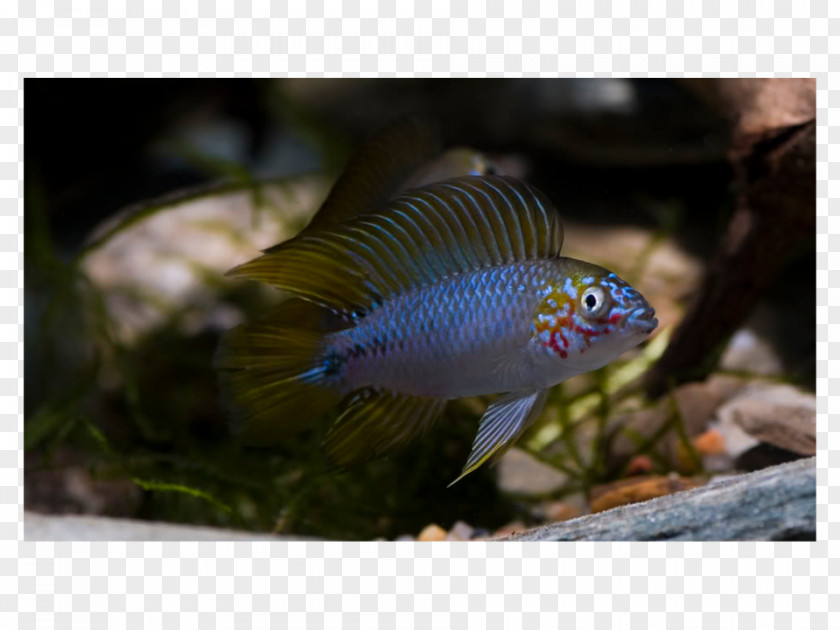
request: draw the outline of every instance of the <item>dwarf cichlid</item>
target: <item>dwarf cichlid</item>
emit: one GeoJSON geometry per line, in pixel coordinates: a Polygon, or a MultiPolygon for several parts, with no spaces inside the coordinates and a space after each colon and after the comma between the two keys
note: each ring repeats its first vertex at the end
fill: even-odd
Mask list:
{"type": "Polygon", "coordinates": [[[642,295],[613,273],[596,265],[560,256],[563,232],[559,214],[545,194],[514,178],[487,175],[458,177],[405,191],[372,210],[362,207],[352,217],[347,209],[312,222],[317,225],[232,271],[232,275],[274,284],[289,296],[269,318],[227,332],[216,355],[222,386],[232,404],[240,430],[250,442],[266,443],[304,426],[332,407],[341,404],[341,413],[325,438],[324,449],[337,464],[346,465],[384,454],[423,434],[441,415],[448,400],[468,396],[504,393],[482,416],[472,450],[459,479],[488,461],[496,460],[541,414],[550,387],[572,376],[600,368],[645,339],[657,325],[654,312],[642,295]]]}

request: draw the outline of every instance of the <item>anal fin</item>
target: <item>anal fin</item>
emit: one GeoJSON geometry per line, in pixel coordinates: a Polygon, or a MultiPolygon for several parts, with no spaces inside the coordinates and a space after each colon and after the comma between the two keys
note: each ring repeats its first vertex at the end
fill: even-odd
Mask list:
{"type": "Polygon", "coordinates": [[[490,405],[480,421],[479,428],[468,459],[460,476],[449,485],[453,485],[486,462],[497,460],[539,416],[546,402],[548,389],[510,392],[490,405]]]}
{"type": "Polygon", "coordinates": [[[358,391],[352,396],[338,419],[328,432],[322,447],[336,464],[343,467],[364,462],[397,449],[423,434],[440,416],[446,404],[444,399],[413,396],[370,388],[358,391]]]}

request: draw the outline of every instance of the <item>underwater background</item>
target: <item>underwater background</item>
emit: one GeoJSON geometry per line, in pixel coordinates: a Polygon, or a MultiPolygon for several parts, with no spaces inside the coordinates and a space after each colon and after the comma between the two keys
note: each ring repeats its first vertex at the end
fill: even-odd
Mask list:
{"type": "MultiPolygon", "coordinates": [[[[25,508],[38,512],[98,514],[339,539],[415,537],[431,523],[475,538],[606,508],[627,499],[629,480],[640,497],[701,484],[713,476],[761,467],[807,454],[807,447],[787,448],[736,420],[757,403],[784,407],[784,421],[811,407],[815,374],[815,240],[790,235],[791,247],[771,281],[749,304],[748,315],[720,348],[705,348],[706,365],[656,398],[646,396],[645,377],[665,351],[692,300],[702,299],[703,276],[736,212],[742,182],[732,164],[732,123],[695,86],[678,81],[613,79],[417,80],[84,80],[26,79],[25,84],[25,508]],[[661,324],[650,342],[601,370],[569,380],[553,390],[546,413],[497,467],[479,470],[466,481],[446,489],[469,452],[478,419],[490,398],[457,401],[430,435],[391,457],[336,475],[318,448],[330,420],[273,448],[242,447],[230,436],[210,363],[221,332],[266,312],[278,297],[268,288],[225,278],[224,272],[303,228],[360,142],[391,121],[417,112],[440,120],[447,146],[469,146],[487,153],[503,171],[531,182],[553,200],[567,224],[563,253],[609,267],[638,287],[653,303],[661,324]]],[[[718,301],[737,305],[746,288],[718,301]]]]}

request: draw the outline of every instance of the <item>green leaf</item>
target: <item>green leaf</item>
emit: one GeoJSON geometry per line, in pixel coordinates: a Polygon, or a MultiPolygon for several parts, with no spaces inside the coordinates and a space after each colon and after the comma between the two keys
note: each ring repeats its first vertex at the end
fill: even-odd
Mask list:
{"type": "Polygon", "coordinates": [[[67,411],[64,405],[53,406],[49,404],[44,404],[25,422],[24,439],[24,450],[29,451],[44,443],[49,439],[58,436],[64,437],[69,431],[78,419],[76,415],[67,411]]]}
{"type": "Polygon", "coordinates": [[[178,484],[162,482],[144,480],[136,478],[132,478],[132,482],[144,490],[150,491],[167,492],[176,492],[186,494],[209,502],[219,509],[229,513],[233,512],[232,508],[218,500],[210,494],[202,490],[192,488],[178,484]]]}

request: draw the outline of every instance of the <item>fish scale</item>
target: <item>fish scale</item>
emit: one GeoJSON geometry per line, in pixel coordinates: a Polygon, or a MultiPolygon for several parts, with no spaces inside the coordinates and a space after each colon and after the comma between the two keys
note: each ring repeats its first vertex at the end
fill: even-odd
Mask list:
{"type": "Polygon", "coordinates": [[[451,277],[387,301],[360,320],[355,328],[335,334],[328,340],[346,360],[344,376],[350,388],[379,386],[407,394],[452,398],[467,395],[478,395],[529,386],[532,382],[514,380],[488,370],[488,366],[509,360],[523,361],[527,358],[523,353],[531,336],[531,320],[540,298],[536,288],[547,281],[553,264],[540,261],[529,263],[518,263],[451,277]]]}

